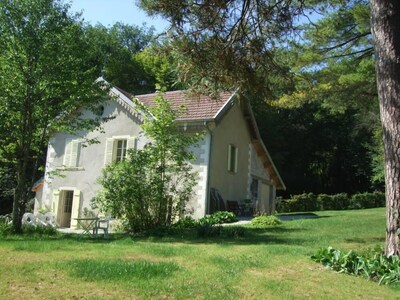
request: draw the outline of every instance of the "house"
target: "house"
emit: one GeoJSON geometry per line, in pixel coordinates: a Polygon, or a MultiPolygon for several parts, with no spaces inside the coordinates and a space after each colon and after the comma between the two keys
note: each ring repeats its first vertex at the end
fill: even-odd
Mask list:
{"type": "MultiPolygon", "coordinates": [[[[165,93],[166,98],[176,107],[184,104],[187,110],[177,120],[184,130],[201,130],[205,132],[204,137],[194,149],[197,159],[191,162],[198,175],[198,181],[192,197],[188,204],[195,218],[199,218],[234,201],[240,202],[249,198],[257,210],[271,212],[275,207],[276,190],[286,188],[260,136],[252,110],[248,103],[240,100],[236,93],[223,93],[218,101],[205,96],[188,97],[184,91],[174,91],[165,93]],[[215,203],[216,192],[222,197],[224,203],[215,203]]],[[[56,133],[49,141],[44,182],[36,189],[37,197],[35,205],[35,211],[41,208],[51,210],[56,216],[57,223],[62,227],[76,228],[77,224],[75,218],[81,217],[91,211],[90,202],[100,188],[96,181],[105,165],[124,159],[127,150],[131,148],[141,149],[149,140],[141,133],[142,115],[135,110],[131,95],[115,87],[110,90],[112,97],[96,112],[104,117],[116,117],[102,125],[104,131],[80,132],[79,137],[60,132],[56,133]],[[98,142],[84,147],[82,138],[97,138],[98,142]]],[[[156,94],[135,96],[148,106],[156,94]]],[[[94,118],[93,112],[85,112],[84,117],[94,118]]]]}

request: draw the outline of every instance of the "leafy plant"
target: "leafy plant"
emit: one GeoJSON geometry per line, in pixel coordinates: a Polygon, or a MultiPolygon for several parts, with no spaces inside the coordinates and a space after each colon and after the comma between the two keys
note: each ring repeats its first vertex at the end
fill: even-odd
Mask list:
{"type": "Polygon", "coordinates": [[[280,219],[275,216],[259,216],[252,219],[250,225],[252,227],[264,228],[265,227],[280,225],[282,222],[280,219]]]}
{"type": "Polygon", "coordinates": [[[199,133],[188,135],[179,129],[175,121],[177,114],[160,92],[154,99],[155,105],[149,109],[136,100],[136,106],[146,118],[142,127],[147,138],[151,139],[151,143],[146,144],[142,150],[130,150],[128,158],[124,161],[107,166],[98,182],[104,187],[94,198],[93,203],[99,207],[101,211],[108,212],[118,218],[126,218],[127,230],[135,233],[159,227],[170,226],[177,216],[184,215],[186,204],[190,197],[195,183],[196,174],[192,172],[192,168],[189,162],[194,156],[189,147],[196,143],[200,137],[199,133]]]}
{"type": "Polygon", "coordinates": [[[349,251],[348,253],[344,253],[337,249],[330,247],[326,248],[322,248],[317,251],[315,255],[311,256],[314,261],[322,263],[325,266],[340,273],[353,274],[359,276],[363,276],[375,281],[379,282],[379,284],[400,284],[400,260],[398,256],[393,256],[387,257],[381,250],[377,251],[376,250],[366,255],[359,255],[353,251],[349,251]]]}
{"type": "Polygon", "coordinates": [[[173,226],[177,228],[184,229],[189,228],[193,228],[197,226],[197,224],[196,220],[189,216],[185,216],[187,217],[180,218],[173,226]]]}

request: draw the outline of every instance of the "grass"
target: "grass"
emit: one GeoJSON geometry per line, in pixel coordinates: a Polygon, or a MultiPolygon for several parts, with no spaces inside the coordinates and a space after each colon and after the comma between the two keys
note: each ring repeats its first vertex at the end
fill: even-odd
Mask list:
{"type": "Polygon", "coordinates": [[[32,299],[144,299],[152,298],[191,299],[400,299],[400,287],[380,286],[363,278],[335,273],[312,261],[310,257],[318,248],[330,246],[341,249],[362,251],[384,243],[385,221],[385,211],[381,208],[355,211],[336,211],[316,212],[316,218],[287,221],[281,225],[267,229],[245,227],[244,237],[197,238],[192,231],[184,231],[164,237],[138,237],[133,239],[122,235],[113,235],[108,241],[72,235],[58,235],[54,237],[38,236],[0,236],[0,299],[14,299],[25,297],[32,299]]]}

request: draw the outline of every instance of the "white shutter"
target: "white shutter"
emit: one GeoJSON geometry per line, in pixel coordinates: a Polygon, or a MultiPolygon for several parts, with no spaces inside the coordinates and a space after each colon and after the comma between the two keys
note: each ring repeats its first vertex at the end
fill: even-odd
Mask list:
{"type": "Polygon", "coordinates": [[[233,146],[229,145],[228,146],[228,156],[227,154],[228,158],[227,163],[227,167],[228,171],[231,171],[231,147],[233,146]]]}
{"type": "Polygon", "coordinates": [[[234,172],[237,173],[238,161],[238,149],[237,147],[233,148],[236,150],[234,152],[235,158],[234,172]]]}
{"type": "Polygon", "coordinates": [[[70,227],[73,228],[77,228],[77,222],[76,218],[80,217],[79,216],[80,208],[81,193],[80,190],[76,190],[76,188],[74,191],[73,198],[71,214],[71,223],[70,227]]]}
{"type": "Polygon", "coordinates": [[[105,155],[104,164],[106,165],[111,163],[113,158],[114,143],[114,139],[110,138],[107,138],[106,140],[105,155]]]}
{"type": "Polygon", "coordinates": [[[127,139],[127,152],[130,149],[135,149],[137,148],[136,143],[136,138],[134,137],[130,137],[128,138],[127,139]]]}
{"type": "Polygon", "coordinates": [[[70,165],[66,165],[72,167],[77,167],[78,165],[79,158],[80,144],[79,140],[73,140],[71,143],[71,152],[69,164],[70,165]]]}
{"type": "Polygon", "coordinates": [[[69,138],[65,140],[65,147],[64,156],[63,165],[66,166],[70,166],[71,155],[72,151],[72,139],[69,138]]]}
{"type": "Polygon", "coordinates": [[[56,189],[57,190],[53,190],[52,203],[52,211],[55,216],[56,223],[59,224],[59,212],[58,212],[60,196],[60,190],[56,189]]]}

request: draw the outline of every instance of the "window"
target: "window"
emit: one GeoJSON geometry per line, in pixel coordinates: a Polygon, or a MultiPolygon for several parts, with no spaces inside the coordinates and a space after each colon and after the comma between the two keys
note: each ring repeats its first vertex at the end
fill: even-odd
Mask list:
{"type": "Polygon", "coordinates": [[[114,147],[116,147],[115,152],[114,150],[115,156],[116,157],[112,160],[115,162],[119,162],[122,161],[126,158],[127,152],[127,139],[123,139],[119,140],[116,140],[114,143],[114,147]]]}
{"type": "Polygon", "coordinates": [[[107,164],[114,162],[119,162],[125,160],[129,149],[135,148],[135,140],[137,140],[133,137],[125,136],[120,136],[118,137],[108,138],[106,141],[106,147],[105,158],[104,163],[107,164]]]}
{"type": "Polygon", "coordinates": [[[78,140],[70,139],[66,139],[65,144],[65,148],[63,164],[66,167],[78,167],[79,161],[80,150],[81,146],[81,142],[78,140]]]}
{"type": "Polygon", "coordinates": [[[236,173],[237,171],[238,153],[238,148],[231,144],[229,145],[228,146],[228,171],[231,172],[236,173]]]}

